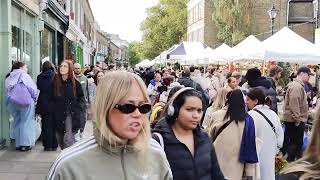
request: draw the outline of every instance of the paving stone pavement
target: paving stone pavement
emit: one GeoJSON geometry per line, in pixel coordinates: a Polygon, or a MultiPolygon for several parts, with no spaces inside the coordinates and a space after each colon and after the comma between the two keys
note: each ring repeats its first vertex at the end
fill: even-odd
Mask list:
{"type": "MultiPolygon", "coordinates": [[[[37,142],[36,146],[32,150],[28,152],[23,152],[17,151],[12,147],[8,147],[0,151],[0,179],[3,180],[44,180],[52,163],[61,151],[60,149],[55,152],[51,152],[43,151],[43,147],[41,142],[37,142]]],[[[84,133],[84,138],[88,137],[92,135],[92,121],[87,121],[84,133]]]]}

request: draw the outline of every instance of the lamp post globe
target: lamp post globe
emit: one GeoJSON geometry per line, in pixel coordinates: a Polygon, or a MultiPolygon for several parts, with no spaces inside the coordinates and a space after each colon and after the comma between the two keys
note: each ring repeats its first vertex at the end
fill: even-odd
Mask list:
{"type": "Polygon", "coordinates": [[[271,21],[271,35],[275,34],[274,33],[274,19],[276,18],[278,11],[275,7],[275,4],[273,3],[271,8],[268,12],[269,17],[271,21]]]}

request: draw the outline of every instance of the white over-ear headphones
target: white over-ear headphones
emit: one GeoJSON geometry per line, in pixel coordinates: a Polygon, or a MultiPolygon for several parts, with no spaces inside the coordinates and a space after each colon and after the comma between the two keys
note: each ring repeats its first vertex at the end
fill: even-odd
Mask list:
{"type": "Polygon", "coordinates": [[[167,111],[167,115],[172,117],[175,113],[176,110],[175,109],[173,105],[174,100],[182,93],[189,90],[194,90],[193,88],[189,87],[185,87],[181,89],[176,92],[173,96],[169,102],[169,105],[167,111]]]}

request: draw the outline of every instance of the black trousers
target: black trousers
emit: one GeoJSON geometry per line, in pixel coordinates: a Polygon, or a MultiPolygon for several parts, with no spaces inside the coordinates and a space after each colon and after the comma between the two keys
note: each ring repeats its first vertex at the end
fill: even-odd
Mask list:
{"type": "Polygon", "coordinates": [[[285,126],[284,141],[283,147],[281,150],[284,155],[287,154],[287,161],[290,162],[294,161],[302,156],[302,152],[303,140],[305,128],[305,123],[303,122],[300,123],[299,126],[295,126],[295,123],[293,122],[285,122],[285,126]]]}
{"type": "Polygon", "coordinates": [[[55,149],[59,146],[58,145],[56,137],[56,134],[54,128],[54,123],[52,121],[52,117],[48,114],[43,114],[45,115],[41,115],[42,121],[42,131],[41,136],[42,134],[42,140],[44,148],[51,148],[55,149]]]}

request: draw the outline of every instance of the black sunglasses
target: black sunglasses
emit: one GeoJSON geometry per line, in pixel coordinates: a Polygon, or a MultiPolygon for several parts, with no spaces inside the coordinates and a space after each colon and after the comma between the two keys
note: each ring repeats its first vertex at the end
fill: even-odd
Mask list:
{"type": "Polygon", "coordinates": [[[139,106],[136,106],[132,104],[126,104],[120,105],[118,104],[114,107],[117,109],[121,112],[125,114],[128,114],[133,113],[138,107],[139,112],[143,114],[145,114],[149,112],[150,112],[151,108],[151,105],[149,104],[143,104],[139,106]]]}

